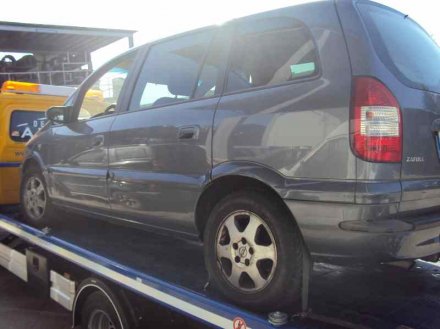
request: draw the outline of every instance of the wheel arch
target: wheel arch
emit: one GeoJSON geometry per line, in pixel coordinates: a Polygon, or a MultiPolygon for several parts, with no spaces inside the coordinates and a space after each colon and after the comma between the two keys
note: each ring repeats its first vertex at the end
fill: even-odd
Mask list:
{"type": "Polygon", "coordinates": [[[212,172],[212,180],[203,190],[197,202],[195,212],[195,223],[199,236],[203,241],[203,235],[208,217],[212,210],[219,201],[230,193],[242,190],[249,189],[262,192],[267,196],[274,199],[290,216],[296,225],[297,224],[294,215],[283,200],[283,188],[285,181],[284,177],[277,173],[273,170],[255,163],[247,162],[229,162],[215,167],[212,172]]]}
{"type": "Polygon", "coordinates": [[[95,278],[88,278],[81,282],[77,290],[74,301],[72,307],[72,328],[77,326],[81,324],[81,310],[88,296],[95,292],[99,291],[109,300],[117,314],[120,324],[122,329],[129,329],[131,328],[127,321],[127,317],[131,315],[125,311],[126,307],[123,306],[124,299],[122,298],[110,288],[110,286],[103,281],[99,279],[95,278]]]}
{"type": "Polygon", "coordinates": [[[21,167],[21,171],[22,173],[24,172],[30,167],[34,166],[42,170],[44,168],[42,160],[36,153],[33,153],[32,156],[26,158],[23,162],[21,167]]]}

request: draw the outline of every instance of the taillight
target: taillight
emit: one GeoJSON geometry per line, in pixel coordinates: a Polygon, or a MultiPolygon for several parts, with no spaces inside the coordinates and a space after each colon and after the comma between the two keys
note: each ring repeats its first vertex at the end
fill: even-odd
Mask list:
{"type": "Polygon", "coordinates": [[[353,85],[352,104],[350,126],[352,148],[355,154],[360,158],[367,161],[378,162],[401,162],[402,156],[402,124],[400,108],[398,102],[391,92],[382,82],[370,77],[355,77],[353,85]]]}

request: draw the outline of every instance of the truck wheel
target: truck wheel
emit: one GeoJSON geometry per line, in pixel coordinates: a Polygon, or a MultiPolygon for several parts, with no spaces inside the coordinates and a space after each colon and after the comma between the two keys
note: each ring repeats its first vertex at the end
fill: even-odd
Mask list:
{"type": "Polygon", "coordinates": [[[52,206],[48,194],[44,178],[39,168],[33,166],[25,171],[22,179],[20,195],[21,199],[21,213],[25,222],[38,228],[41,228],[47,225],[52,212],[52,206]]]}
{"type": "Polygon", "coordinates": [[[128,329],[127,322],[122,312],[118,312],[115,305],[113,304],[105,294],[100,291],[95,291],[88,296],[83,305],[80,311],[81,321],[81,327],[84,329],[128,329]]]}
{"type": "Polygon", "coordinates": [[[304,249],[301,235],[294,221],[286,210],[281,207],[278,201],[259,193],[251,191],[243,191],[234,193],[221,200],[214,208],[209,217],[204,234],[205,261],[211,282],[222,295],[239,305],[259,311],[292,310],[291,308],[300,298],[302,271],[302,260],[304,249]]]}

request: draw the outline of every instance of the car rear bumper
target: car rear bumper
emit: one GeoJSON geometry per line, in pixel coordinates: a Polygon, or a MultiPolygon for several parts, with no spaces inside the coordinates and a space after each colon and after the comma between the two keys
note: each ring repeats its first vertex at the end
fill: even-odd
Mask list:
{"type": "Polygon", "coordinates": [[[341,263],[352,262],[364,262],[368,261],[383,262],[397,260],[422,258],[440,253],[440,215],[414,218],[397,219],[397,204],[364,205],[323,203],[319,202],[308,202],[284,200],[296,219],[305,241],[307,247],[315,260],[341,263]]]}

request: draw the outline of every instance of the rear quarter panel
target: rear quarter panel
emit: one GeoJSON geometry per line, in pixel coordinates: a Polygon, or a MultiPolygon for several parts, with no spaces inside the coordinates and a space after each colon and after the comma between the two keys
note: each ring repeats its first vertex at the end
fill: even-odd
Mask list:
{"type": "MultiPolygon", "coordinates": [[[[263,14],[262,17],[291,17],[299,20],[309,27],[314,38],[320,59],[320,75],[303,81],[255,90],[251,89],[222,96],[214,119],[213,156],[214,167],[226,162],[249,161],[270,169],[286,179],[299,179],[298,183],[305,182],[310,187],[309,198],[316,201],[326,197],[329,191],[324,191],[321,185],[333,181],[337,182],[343,180],[351,183],[345,185],[345,194],[350,196],[344,200],[352,202],[354,198],[355,158],[350,150],[349,137],[349,111],[351,74],[349,61],[343,36],[333,2],[328,1],[283,9],[263,14]]],[[[260,14],[248,19],[259,19],[260,14]]],[[[291,194],[285,193],[286,198],[291,194]]],[[[239,22],[246,22],[245,18],[239,22]]]]}

